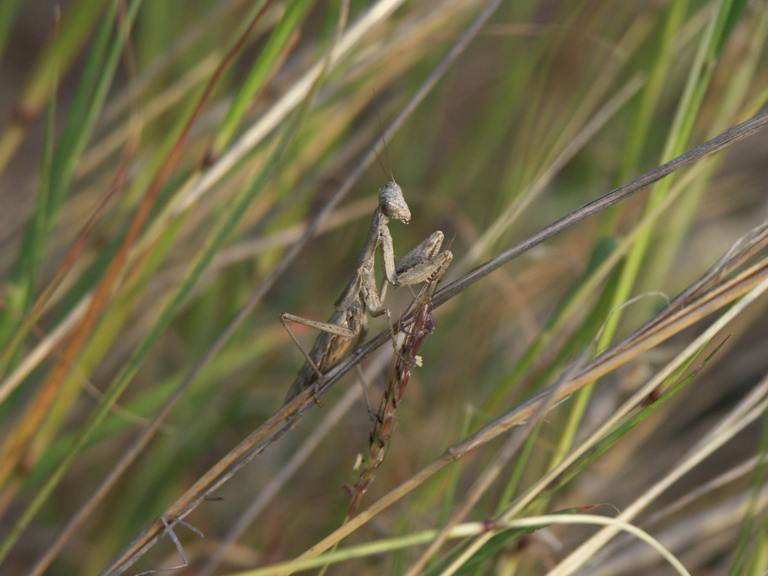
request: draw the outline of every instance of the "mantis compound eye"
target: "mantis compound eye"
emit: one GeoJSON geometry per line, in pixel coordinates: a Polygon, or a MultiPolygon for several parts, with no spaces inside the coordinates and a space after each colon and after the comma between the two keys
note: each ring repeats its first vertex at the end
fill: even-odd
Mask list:
{"type": "Polygon", "coordinates": [[[411,217],[411,213],[403,195],[402,190],[398,184],[392,180],[380,188],[379,193],[379,205],[386,216],[393,219],[396,219],[404,223],[408,223],[411,217]]]}

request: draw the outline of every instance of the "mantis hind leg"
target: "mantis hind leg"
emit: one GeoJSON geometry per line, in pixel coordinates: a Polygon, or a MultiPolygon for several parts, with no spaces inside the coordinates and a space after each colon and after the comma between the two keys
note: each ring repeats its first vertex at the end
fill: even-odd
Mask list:
{"type": "Polygon", "coordinates": [[[319,367],[302,345],[287,323],[291,322],[315,328],[324,332],[339,336],[346,338],[352,338],[356,336],[355,331],[345,327],[325,322],[321,322],[305,318],[288,313],[281,314],[281,322],[292,340],[299,349],[305,358],[307,362],[312,368],[320,380],[324,377],[319,367]]]}
{"type": "Polygon", "coordinates": [[[351,338],[355,337],[357,333],[353,330],[344,326],[327,322],[322,322],[305,318],[288,313],[283,313],[281,316],[281,320],[286,329],[290,331],[287,327],[287,321],[315,328],[321,331],[347,338],[351,338]]]}

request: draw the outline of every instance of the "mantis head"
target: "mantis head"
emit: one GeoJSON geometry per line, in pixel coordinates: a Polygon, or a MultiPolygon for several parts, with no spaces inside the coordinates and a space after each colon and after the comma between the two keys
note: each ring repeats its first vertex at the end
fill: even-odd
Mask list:
{"type": "Polygon", "coordinates": [[[393,179],[379,189],[379,206],[385,216],[395,219],[407,224],[410,220],[411,214],[400,187],[393,179]]]}

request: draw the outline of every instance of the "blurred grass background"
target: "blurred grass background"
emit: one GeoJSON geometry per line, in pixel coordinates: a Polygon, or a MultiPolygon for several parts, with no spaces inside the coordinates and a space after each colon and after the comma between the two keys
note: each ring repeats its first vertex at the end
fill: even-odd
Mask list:
{"type": "MultiPolygon", "coordinates": [[[[4,273],[0,320],[0,573],[94,574],[226,452],[278,408],[303,359],[278,322],[283,311],[325,321],[354,267],[381,184],[394,174],[414,214],[410,225],[390,224],[400,256],[437,228],[445,231],[455,257],[449,278],[458,276],[579,205],[757,112],[768,95],[768,2],[735,0],[634,2],[506,1],[417,110],[246,321],[193,382],[155,438],[52,559],[42,556],[134,439],[287,251],[485,3],[475,1],[351,2],[345,31],[336,32],[345,2],[222,0],[74,0],[63,2],[5,0],[0,6],[0,104],[5,123],[0,134],[0,264],[4,273]],[[339,58],[327,58],[362,21],[371,25],[339,58]]],[[[607,349],[654,314],[766,218],[766,134],[760,134],[590,220],[500,269],[441,308],[399,415],[390,452],[367,499],[370,504],[462,438],[552,382],[577,359],[607,349]],[[634,240],[610,268],[599,266],[631,234],[634,240]],[[638,222],[667,201],[673,202],[638,234],[638,222]]],[[[345,513],[355,457],[366,449],[370,420],[351,374],[292,430],[187,518],[206,538],[176,527],[191,565],[183,573],[226,573],[293,558],[340,525],[345,513]],[[242,528],[233,546],[222,547],[240,515],[312,438],[319,443],[242,528]]],[[[593,453],[524,510],[529,515],[600,504],[599,514],[616,515],[677,464],[700,438],[752,390],[767,371],[765,297],[749,307],[698,357],[672,379],[677,391],[621,428],[603,450],[593,453]]],[[[638,520],[696,574],[764,574],[768,566],[764,481],[766,423],[761,418],[666,490],[638,520]],[[658,521],[650,517],[733,469],[739,471],[658,521]]],[[[559,405],[533,430],[520,452],[476,505],[468,519],[484,520],[521,495],[703,330],[704,322],[684,331],[559,405]]],[[[352,536],[350,544],[441,526],[499,452],[496,441],[452,465],[352,536]]],[[[508,533],[475,555],[465,573],[543,574],[595,529],[555,524],[530,534],[508,533]]],[[[589,574],[668,574],[669,567],[649,549],[622,537],[586,569],[589,574]]],[[[410,547],[331,568],[341,574],[405,573],[424,548],[410,547]]],[[[139,569],[159,569],[181,561],[169,538],[140,560],[139,569]]],[[[386,359],[369,377],[375,404],[386,379],[386,359]]],[[[396,317],[412,297],[401,288],[389,298],[396,317]]],[[[432,561],[435,572],[452,546],[445,545],[432,561]]],[[[301,339],[310,346],[315,333],[303,329],[301,339]]],[[[385,320],[374,320],[372,334],[386,327],[385,320]]]]}

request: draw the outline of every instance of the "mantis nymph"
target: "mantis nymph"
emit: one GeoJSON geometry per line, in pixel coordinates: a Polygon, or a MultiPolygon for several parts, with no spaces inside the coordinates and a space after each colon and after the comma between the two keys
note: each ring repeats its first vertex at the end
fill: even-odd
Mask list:
{"type": "Polygon", "coordinates": [[[285,312],[280,318],[289,334],[305,356],[306,361],[297,376],[286,397],[286,403],[306,389],[312,387],[322,379],[324,374],[346,356],[364,337],[367,326],[367,316],[377,317],[388,312],[382,302],[386,293],[387,283],[393,286],[412,285],[427,281],[438,271],[443,270],[452,257],[450,250],[440,251],[444,237],[441,231],[436,231],[405,256],[396,265],[392,239],[388,226],[391,219],[406,223],[410,222],[411,214],[399,185],[392,180],[383,186],[378,193],[378,205],[373,215],[367,240],[359,258],[356,270],[337,302],[335,311],[326,323],[302,318],[285,312]],[[321,331],[309,354],[304,350],[288,326],[288,321],[294,322],[316,328],[321,331]],[[378,246],[382,247],[385,277],[381,290],[377,288],[375,274],[375,257],[378,246]]]}

